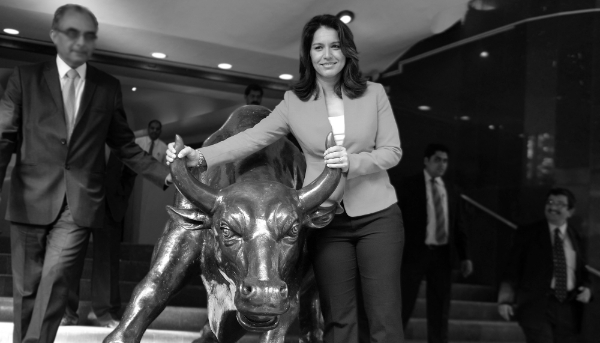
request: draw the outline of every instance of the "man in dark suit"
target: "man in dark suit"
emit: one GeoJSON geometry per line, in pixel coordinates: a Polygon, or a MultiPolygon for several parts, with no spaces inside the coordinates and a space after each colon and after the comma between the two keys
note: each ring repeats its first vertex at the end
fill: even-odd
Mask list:
{"type": "Polygon", "coordinates": [[[402,210],[405,230],[405,241],[401,275],[402,306],[403,324],[405,329],[413,311],[421,282],[425,277],[427,282],[427,308],[428,342],[448,342],[448,323],[451,289],[451,275],[453,256],[457,254],[461,262],[461,270],[464,278],[472,273],[472,264],[467,255],[467,241],[459,210],[459,193],[452,185],[442,179],[448,165],[449,149],[442,144],[431,144],[425,149],[424,160],[425,168],[422,172],[402,180],[400,190],[400,206],[402,210]]]}
{"type": "Polygon", "coordinates": [[[59,54],[54,61],[15,68],[0,103],[0,178],[4,178],[11,154],[16,152],[16,162],[12,173],[7,218],[11,223],[11,243],[14,307],[13,342],[53,342],[66,306],[68,292],[80,274],[91,229],[103,227],[105,207],[104,201],[105,143],[127,165],[160,186],[167,182],[168,169],[153,159],[134,143],[134,135],[128,126],[123,108],[120,84],[118,80],[86,63],[94,50],[98,27],[96,17],[87,9],[77,5],[65,5],[56,10],[50,34],[59,54]]]}
{"type": "Polygon", "coordinates": [[[499,295],[499,313],[506,320],[515,315],[526,337],[527,343],[550,343],[557,342],[564,343],[577,342],[577,336],[581,328],[583,305],[591,300],[590,282],[588,273],[585,267],[584,255],[580,238],[568,220],[574,213],[575,197],[567,188],[553,188],[548,194],[545,209],[546,219],[517,229],[509,257],[509,261],[499,295]]]}
{"type": "MultiPolygon", "coordinates": [[[[105,211],[104,228],[92,228],[93,242],[93,256],[91,286],[91,309],[87,319],[99,326],[115,328],[118,324],[121,301],[119,286],[119,279],[120,247],[124,217],[128,206],[129,198],[132,192],[137,174],[123,164],[107,146],[106,151],[107,161],[105,181],[105,211]]],[[[76,284],[74,289],[69,293],[69,299],[65,315],[64,315],[60,325],[75,325],[78,321],[77,311],[79,302],[79,284],[76,284]]]]}

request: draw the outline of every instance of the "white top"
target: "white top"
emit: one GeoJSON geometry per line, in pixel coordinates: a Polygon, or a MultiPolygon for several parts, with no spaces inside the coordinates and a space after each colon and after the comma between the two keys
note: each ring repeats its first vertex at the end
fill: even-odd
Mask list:
{"type": "MultiPolygon", "coordinates": [[[[437,242],[436,237],[437,226],[435,210],[433,201],[431,175],[424,169],[426,187],[427,205],[427,230],[425,244],[428,245],[438,245],[448,243],[446,242],[437,242]]],[[[448,233],[449,223],[447,195],[444,183],[440,176],[435,179],[435,185],[441,198],[442,202],[445,219],[445,230],[447,234],[446,237],[448,237],[448,233]]]]}
{"type": "MultiPolygon", "coordinates": [[[[575,288],[576,253],[573,247],[570,239],[566,232],[567,224],[565,223],[559,227],[560,235],[563,241],[563,246],[565,253],[566,262],[567,268],[567,290],[570,291],[575,288]]],[[[554,231],[557,227],[549,223],[549,227],[551,240],[554,246],[554,231]]],[[[551,282],[551,288],[555,289],[555,278],[553,275],[551,282]]]]}
{"type": "Polygon", "coordinates": [[[342,116],[329,116],[328,118],[331,125],[334,136],[335,141],[338,146],[342,146],[345,136],[345,119],[344,121],[345,115],[340,115],[342,116]]]}
{"type": "MultiPolygon", "coordinates": [[[[154,145],[152,155],[151,156],[163,164],[166,160],[166,154],[167,146],[161,139],[156,139],[154,145]]],[[[139,145],[144,151],[149,152],[150,147],[152,142],[149,136],[143,136],[135,139],[135,143],[139,145]]]]}
{"type": "MultiPolygon", "coordinates": [[[[75,118],[77,118],[78,113],[85,84],[86,78],[87,64],[85,63],[75,69],[78,73],[80,78],[79,79],[75,86],[75,94],[76,98],[75,107],[75,118]]],[[[67,81],[67,72],[73,68],[69,67],[57,54],[56,61],[58,69],[59,77],[61,84],[61,89],[64,89],[65,84],[67,81]]]]}

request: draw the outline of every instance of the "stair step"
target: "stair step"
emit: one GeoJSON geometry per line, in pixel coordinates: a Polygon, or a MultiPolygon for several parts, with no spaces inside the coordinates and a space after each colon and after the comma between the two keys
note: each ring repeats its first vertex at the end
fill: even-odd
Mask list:
{"type": "MultiPolygon", "coordinates": [[[[450,307],[450,318],[460,320],[469,320],[492,321],[501,321],[502,317],[498,313],[497,303],[487,302],[478,302],[468,301],[452,300],[450,307]]],[[[413,313],[411,318],[426,318],[426,299],[417,299],[413,313]]]]}
{"type": "MultiPolygon", "coordinates": [[[[515,322],[474,321],[458,320],[451,319],[449,322],[449,340],[453,342],[455,341],[480,342],[484,341],[489,342],[524,342],[525,339],[520,327],[515,322]]],[[[416,318],[410,320],[405,333],[406,339],[419,340],[427,340],[427,324],[425,319],[416,318]]]]}
{"type": "MultiPolygon", "coordinates": [[[[187,285],[170,300],[169,305],[175,306],[192,307],[207,307],[207,301],[206,292],[203,286],[199,285],[187,285]]],[[[129,302],[134,289],[138,282],[125,282],[121,281],[119,284],[120,288],[121,301],[125,303],[129,302]]],[[[12,276],[0,276],[0,297],[12,297],[12,276]]],[[[90,280],[81,280],[80,285],[80,300],[83,301],[90,300],[91,296],[91,291],[90,280]]]]}

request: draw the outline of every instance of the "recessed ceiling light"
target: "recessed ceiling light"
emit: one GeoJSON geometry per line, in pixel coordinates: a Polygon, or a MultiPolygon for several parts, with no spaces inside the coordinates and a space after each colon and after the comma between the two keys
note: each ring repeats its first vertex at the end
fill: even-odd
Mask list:
{"type": "Polygon", "coordinates": [[[19,33],[19,31],[15,29],[9,28],[5,28],[3,31],[8,34],[14,35],[18,35],[19,33]]]}
{"type": "Polygon", "coordinates": [[[353,12],[348,10],[345,10],[338,13],[337,16],[343,23],[348,24],[353,21],[354,17],[354,13],[353,12]]]}
{"type": "Polygon", "coordinates": [[[289,74],[283,74],[279,75],[279,78],[283,80],[289,80],[293,79],[293,75],[289,74]]]}
{"type": "Polygon", "coordinates": [[[426,105],[422,105],[417,108],[422,111],[427,111],[431,110],[431,107],[430,107],[426,105]]]}
{"type": "Polygon", "coordinates": [[[489,55],[490,54],[486,51],[484,51],[480,53],[480,57],[485,58],[487,58],[489,55]]]}
{"type": "Polygon", "coordinates": [[[469,121],[471,118],[470,117],[465,115],[466,116],[461,116],[460,119],[464,121],[469,121]]]}
{"type": "Polygon", "coordinates": [[[151,54],[153,58],[163,59],[167,57],[168,56],[164,53],[159,52],[155,52],[151,54]]]}
{"type": "Polygon", "coordinates": [[[134,92],[138,89],[135,87],[133,87],[132,90],[134,92]]]}
{"type": "Polygon", "coordinates": [[[496,129],[495,128],[495,126],[493,125],[489,125],[489,129],[492,130],[496,129]]]}
{"type": "Polygon", "coordinates": [[[228,63],[220,63],[218,66],[218,68],[223,69],[231,69],[232,67],[232,65],[228,63]]]}

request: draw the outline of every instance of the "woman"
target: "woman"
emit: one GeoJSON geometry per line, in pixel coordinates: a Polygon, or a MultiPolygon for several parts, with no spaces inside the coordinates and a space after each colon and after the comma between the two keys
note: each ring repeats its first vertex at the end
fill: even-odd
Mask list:
{"type": "MultiPolygon", "coordinates": [[[[188,156],[187,165],[191,167],[202,165],[211,166],[230,162],[253,153],[291,132],[298,141],[306,158],[307,166],[304,184],[308,184],[322,172],[324,159],[329,168],[342,168],[343,177],[337,189],[324,205],[341,204],[337,215],[326,228],[316,231],[308,244],[320,296],[325,325],[324,338],[325,342],[358,342],[357,313],[357,289],[361,289],[372,342],[403,342],[400,291],[400,266],[403,244],[403,231],[402,220],[394,189],[390,183],[386,170],[396,165],[401,157],[400,141],[397,127],[388,99],[381,85],[364,81],[360,78],[357,53],[352,34],[348,27],[333,15],[320,15],[311,19],[303,29],[300,58],[300,79],[270,115],[254,127],[220,143],[196,150],[186,147],[178,154],[179,159],[188,156]],[[323,151],[324,139],[332,129],[338,145],[323,151]]],[[[172,142],[167,153],[167,162],[172,162],[176,156],[172,142]]]]}

